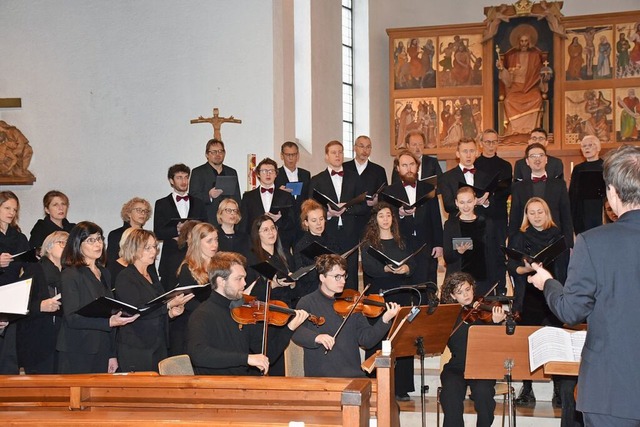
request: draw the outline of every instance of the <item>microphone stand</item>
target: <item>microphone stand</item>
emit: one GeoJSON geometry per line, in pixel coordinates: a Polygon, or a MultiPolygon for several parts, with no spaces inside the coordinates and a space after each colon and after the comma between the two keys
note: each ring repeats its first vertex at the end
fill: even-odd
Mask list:
{"type": "Polygon", "coordinates": [[[426,394],[428,390],[429,386],[425,384],[425,369],[424,367],[425,353],[423,337],[417,337],[415,343],[417,349],[417,353],[420,357],[420,371],[421,383],[420,387],[421,409],[421,413],[422,427],[426,427],[426,394]]]}
{"type": "Polygon", "coordinates": [[[511,373],[514,366],[514,360],[508,357],[504,362],[504,366],[507,371],[505,375],[505,379],[507,383],[508,391],[507,390],[508,420],[508,427],[515,427],[516,425],[515,407],[514,404],[515,396],[515,392],[512,385],[512,377],[511,373]]]}

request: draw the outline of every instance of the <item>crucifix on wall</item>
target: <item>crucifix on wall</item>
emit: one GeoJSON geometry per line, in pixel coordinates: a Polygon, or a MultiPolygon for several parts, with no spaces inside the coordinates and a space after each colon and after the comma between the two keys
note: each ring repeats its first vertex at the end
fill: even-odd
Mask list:
{"type": "Polygon", "coordinates": [[[201,123],[209,123],[213,126],[214,132],[213,137],[218,140],[222,141],[221,134],[220,130],[223,123],[232,123],[241,124],[242,120],[236,119],[232,116],[228,117],[219,117],[219,108],[213,108],[213,116],[209,118],[204,118],[203,116],[199,116],[197,119],[193,119],[189,122],[192,124],[201,123]]]}

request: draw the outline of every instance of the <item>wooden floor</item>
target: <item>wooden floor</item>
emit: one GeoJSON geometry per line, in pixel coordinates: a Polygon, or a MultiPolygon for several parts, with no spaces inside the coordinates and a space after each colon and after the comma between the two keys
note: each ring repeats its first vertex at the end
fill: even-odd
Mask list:
{"type": "MultiPolygon", "coordinates": [[[[529,407],[516,407],[516,415],[524,417],[556,418],[560,419],[561,413],[560,408],[553,408],[551,402],[545,401],[538,401],[535,406],[529,407]]],[[[412,397],[411,401],[405,402],[399,402],[401,412],[421,412],[421,403],[419,397],[412,397]]],[[[436,413],[436,399],[427,397],[426,401],[427,413],[436,413]]],[[[502,398],[497,398],[495,414],[496,417],[502,416],[503,408],[503,402],[502,398]]],[[[465,399],[465,413],[470,414],[475,413],[472,400],[465,399]]]]}

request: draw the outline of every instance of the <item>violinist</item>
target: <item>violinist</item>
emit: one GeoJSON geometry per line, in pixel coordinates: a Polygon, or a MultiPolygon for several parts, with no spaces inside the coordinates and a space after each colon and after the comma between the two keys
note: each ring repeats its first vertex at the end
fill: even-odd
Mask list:
{"type": "Polygon", "coordinates": [[[211,261],[208,269],[212,292],[208,299],[199,305],[189,319],[188,328],[187,349],[197,375],[257,375],[261,372],[267,374],[269,370],[269,360],[274,360],[282,354],[289,343],[293,331],[308,318],[306,311],[298,310],[281,332],[273,337],[268,336],[267,354],[260,353],[263,337],[261,324],[241,326],[232,319],[230,308],[235,304],[239,304],[243,299],[243,292],[246,282],[245,257],[239,254],[228,252],[219,252],[211,261]]]}
{"type": "Polygon", "coordinates": [[[320,255],[316,261],[316,269],[321,284],[316,291],[301,298],[297,307],[325,318],[325,324],[318,327],[307,322],[297,329],[293,336],[294,342],[304,348],[304,366],[305,376],[316,377],[326,376],[331,377],[365,377],[360,367],[361,361],[359,347],[369,348],[377,344],[385,335],[391,326],[390,322],[398,313],[400,306],[392,302],[385,305],[386,310],[375,324],[371,325],[361,312],[355,312],[344,321],[344,325],[337,336],[335,335],[344,319],[334,311],[335,296],[345,290],[347,264],[345,259],[337,254],[320,255]]]}
{"type": "MultiPolygon", "coordinates": [[[[464,308],[471,306],[474,302],[475,281],[470,274],[462,272],[454,272],[446,278],[441,290],[441,302],[452,303],[456,302],[463,306],[462,310],[447,344],[452,354],[451,360],[443,367],[441,374],[442,391],[440,399],[444,414],[444,427],[463,426],[464,402],[467,386],[469,386],[473,395],[474,406],[477,414],[477,427],[488,427],[492,425],[496,403],[494,399],[496,380],[465,380],[464,373],[466,360],[468,331],[471,324],[464,321],[465,313],[464,308]]],[[[501,306],[493,306],[491,314],[491,323],[501,323],[506,319],[506,315],[501,306]]],[[[475,323],[487,324],[478,319],[475,323]]]]}

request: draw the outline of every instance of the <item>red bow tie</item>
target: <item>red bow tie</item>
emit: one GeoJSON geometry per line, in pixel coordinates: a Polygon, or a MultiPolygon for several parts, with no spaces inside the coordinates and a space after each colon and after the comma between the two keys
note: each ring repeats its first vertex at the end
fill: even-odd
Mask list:
{"type": "Polygon", "coordinates": [[[332,170],[331,172],[331,176],[338,175],[341,177],[345,176],[344,175],[344,171],[338,171],[332,170]]]}
{"type": "Polygon", "coordinates": [[[416,184],[415,182],[413,183],[403,183],[405,187],[410,186],[408,187],[416,188],[416,184]]]}
{"type": "Polygon", "coordinates": [[[274,190],[272,186],[272,188],[267,188],[261,187],[261,193],[269,192],[269,193],[273,194],[274,190]]]}
{"type": "Polygon", "coordinates": [[[473,174],[477,173],[476,172],[476,168],[463,168],[463,174],[464,174],[468,172],[472,173],[473,174]]]}
{"type": "Polygon", "coordinates": [[[176,199],[178,202],[182,200],[187,201],[189,201],[189,195],[182,196],[178,195],[177,194],[176,199]]]}
{"type": "Polygon", "coordinates": [[[532,180],[533,183],[544,182],[546,182],[548,176],[544,175],[540,177],[533,177],[532,180]]]}

